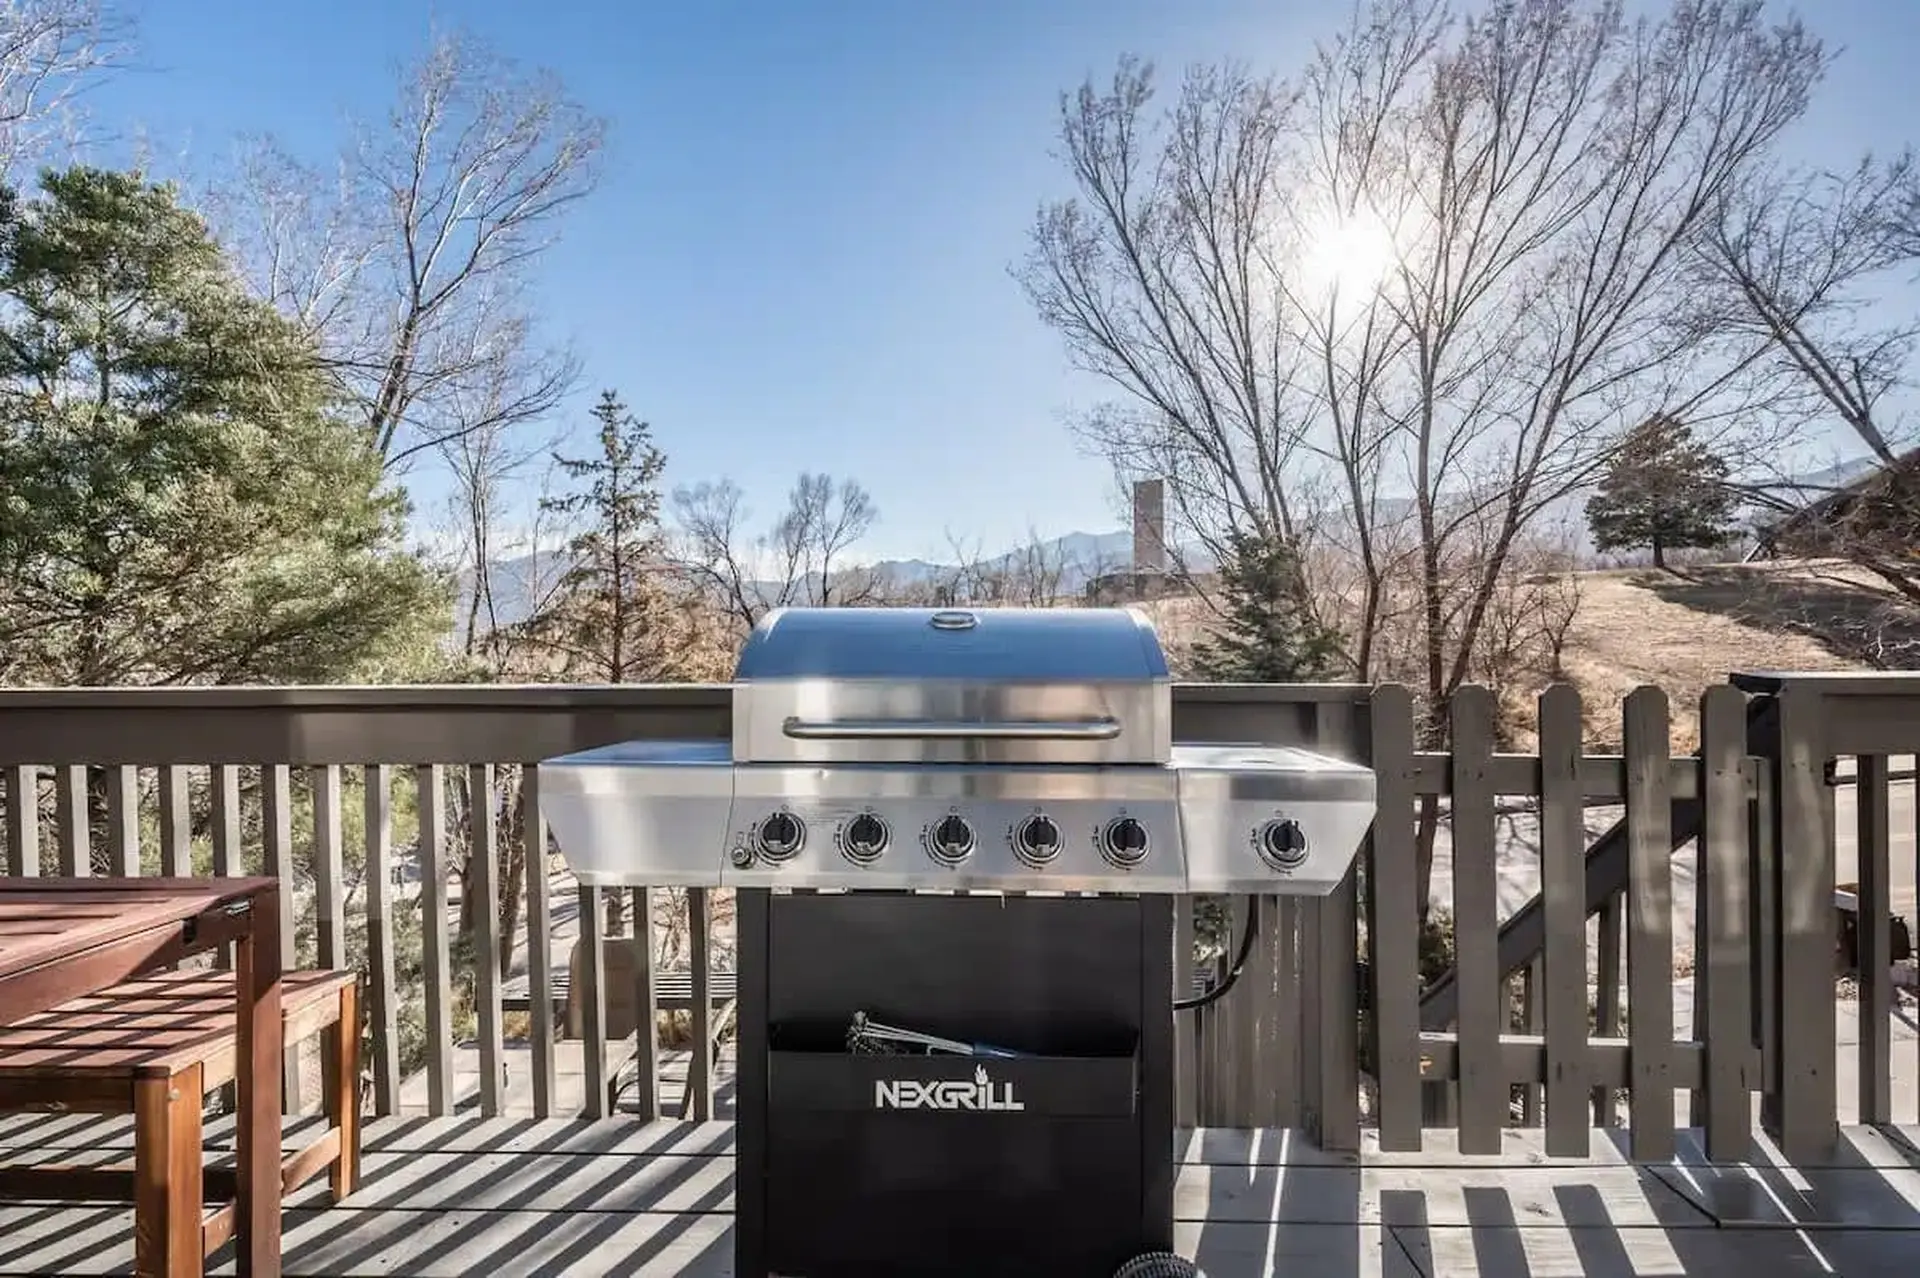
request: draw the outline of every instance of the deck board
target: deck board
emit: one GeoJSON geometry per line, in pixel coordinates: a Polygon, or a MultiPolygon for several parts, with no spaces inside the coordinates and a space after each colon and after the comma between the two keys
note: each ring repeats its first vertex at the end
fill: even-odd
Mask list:
{"type": "MultiPolygon", "coordinates": [[[[1584,1275],[1588,1278],[1654,1278],[1732,1268],[1750,1278],[1819,1273],[1920,1272],[1920,1159],[1902,1134],[1850,1129],[1834,1167],[1787,1169],[1761,1156],[1748,1168],[1706,1168],[1685,1139],[1675,1164],[1636,1168],[1619,1151],[1616,1133],[1595,1132],[1595,1160],[1548,1159],[1538,1131],[1506,1132],[1499,1156],[1462,1157],[1437,1139],[1421,1154],[1323,1154],[1294,1132],[1203,1130],[1182,1134],[1176,1200],[1178,1246],[1216,1278],[1297,1272],[1328,1278],[1584,1275]]],[[[364,1187],[346,1205],[326,1209],[321,1186],[306,1186],[290,1201],[284,1234],[287,1278],[501,1275],[529,1278],[608,1278],[611,1274],[724,1278],[731,1274],[731,1124],[419,1117],[378,1120],[367,1125],[364,1187]]],[[[0,1276],[130,1273],[130,1209],[27,1203],[0,1207],[0,1276]]],[[[0,1159],[105,1158],[130,1148],[123,1121],[65,1117],[0,1119],[0,1159]]],[[[212,1158],[231,1160],[231,1124],[215,1120],[207,1133],[212,1158]]],[[[234,1272],[224,1254],[212,1272],[234,1272]]]]}

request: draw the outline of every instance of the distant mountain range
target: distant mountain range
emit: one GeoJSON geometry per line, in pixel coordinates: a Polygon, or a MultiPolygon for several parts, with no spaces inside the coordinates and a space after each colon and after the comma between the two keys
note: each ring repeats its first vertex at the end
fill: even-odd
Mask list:
{"type": "MultiPolygon", "coordinates": [[[[1102,533],[1076,532],[1032,545],[1011,549],[967,567],[980,575],[1015,574],[1032,570],[1059,577],[1054,587],[1061,596],[1077,595],[1099,575],[1128,571],[1132,566],[1132,535],[1130,529],[1102,533]]],[[[497,623],[510,625],[531,615],[540,592],[551,588],[552,578],[562,569],[557,557],[552,555],[522,556],[493,561],[491,574],[497,623]]],[[[914,558],[881,561],[854,571],[872,571],[898,588],[930,587],[961,576],[963,565],[914,558]]],[[[1873,459],[1862,457],[1772,485],[1782,495],[1809,501],[1855,480],[1875,468],[1873,459]]],[[[1540,510],[1533,526],[1545,531],[1558,528],[1571,538],[1575,553],[1585,559],[1595,554],[1583,516],[1588,493],[1580,491],[1563,497],[1540,510]]],[[[1204,571],[1212,566],[1211,554],[1196,542],[1179,547],[1178,556],[1190,571],[1204,571]]],[[[1413,504],[1408,499],[1382,501],[1377,517],[1385,521],[1412,514],[1413,504]]],[[[459,574],[459,621],[463,626],[473,589],[473,574],[469,569],[459,574]]],[[[1749,504],[1740,519],[1749,525],[1766,513],[1758,504],[1749,504]]],[[[778,582],[755,583],[764,596],[777,592],[778,582]]]]}
{"type": "MultiPolygon", "coordinates": [[[[1101,533],[1076,532],[986,558],[971,568],[984,575],[1015,574],[1028,567],[1049,574],[1058,572],[1061,592],[1078,592],[1097,575],[1128,570],[1132,565],[1133,537],[1129,530],[1101,533]]],[[[955,576],[962,566],[917,559],[881,561],[870,566],[872,571],[899,585],[930,585],[955,576]]],[[[1184,548],[1188,560],[1205,553],[1198,545],[1184,548]]]]}
{"type": "MultiPolygon", "coordinates": [[[[1095,577],[1132,568],[1132,533],[1125,530],[1106,533],[1075,532],[1029,546],[1009,550],[964,567],[981,575],[1016,574],[1030,569],[1058,579],[1054,586],[1061,595],[1079,595],[1095,577]]],[[[495,618],[500,625],[511,625],[530,616],[542,592],[551,589],[552,580],[563,568],[556,554],[519,556],[492,561],[490,573],[495,618]]],[[[961,576],[963,565],[915,558],[880,561],[853,571],[871,571],[897,588],[931,587],[961,576]]],[[[458,574],[459,623],[463,626],[474,588],[474,573],[469,569],[458,574]]],[[[1198,544],[1182,548],[1184,559],[1190,568],[1204,566],[1210,559],[1198,544]]],[[[770,596],[779,590],[778,582],[756,582],[761,594],[770,596]]]]}

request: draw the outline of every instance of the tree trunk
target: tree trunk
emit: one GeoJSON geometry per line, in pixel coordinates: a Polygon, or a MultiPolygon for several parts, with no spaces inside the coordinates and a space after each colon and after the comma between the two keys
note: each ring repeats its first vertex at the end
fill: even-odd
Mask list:
{"type": "Polygon", "coordinates": [[[1660,571],[1667,571],[1667,566],[1664,556],[1664,545],[1661,537],[1657,534],[1653,537],[1651,546],[1652,550],[1653,566],[1660,571]]]}

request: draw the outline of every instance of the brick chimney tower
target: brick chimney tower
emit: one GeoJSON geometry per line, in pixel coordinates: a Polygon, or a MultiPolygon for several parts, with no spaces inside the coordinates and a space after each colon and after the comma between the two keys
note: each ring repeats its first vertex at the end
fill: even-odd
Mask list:
{"type": "Polygon", "coordinates": [[[1167,571],[1168,557],[1165,539],[1164,480],[1156,478],[1134,482],[1132,494],[1133,522],[1133,572],[1137,575],[1161,575],[1167,571]]]}

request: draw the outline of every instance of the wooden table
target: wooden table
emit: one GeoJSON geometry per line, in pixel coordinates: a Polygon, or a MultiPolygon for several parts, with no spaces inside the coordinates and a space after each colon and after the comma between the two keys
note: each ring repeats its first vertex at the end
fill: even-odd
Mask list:
{"type": "Polygon", "coordinates": [[[15,1021],[227,942],[234,942],[238,1030],[236,1247],[240,1274],[276,1278],[280,1271],[282,1041],[279,882],[272,878],[171,879],[161,878],[0,878],[0,1025],[15,1021]]]}

